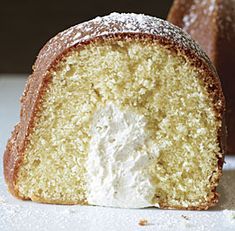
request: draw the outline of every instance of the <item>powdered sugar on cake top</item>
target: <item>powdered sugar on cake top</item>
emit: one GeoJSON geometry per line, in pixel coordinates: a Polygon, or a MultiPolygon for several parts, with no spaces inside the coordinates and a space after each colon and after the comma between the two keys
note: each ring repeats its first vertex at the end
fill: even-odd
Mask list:
{"type": "Polygon", "coordinates": [[[210,61],[204,51],[193,41],[189,35],[184,32],[179,28],[173,25],[168,22],[154,17],[148,16],[142,14],[126,13],[113,13],[109,15],[102,17],[97,17],[94,19],[87,22],[82,23],[72,27],[60,33],[50,40],[44,47],[39,54],[39,58],[36,63],[35,66],[39,68],[48,69],[49,66],[52,60],[57,58],[57,56],[65,50],[77,44],[88,41],[97,37],[108,35],[115,35],[124,33],[133,34],[137,34],[141,33],[153,35],[159,38],[162,38],[167,40],[179,47],[185,50],[190,50],[196,56],[210,65],[210,61]],[[45,60],[45,58],[50,57],[50,60],[45,60]]]}

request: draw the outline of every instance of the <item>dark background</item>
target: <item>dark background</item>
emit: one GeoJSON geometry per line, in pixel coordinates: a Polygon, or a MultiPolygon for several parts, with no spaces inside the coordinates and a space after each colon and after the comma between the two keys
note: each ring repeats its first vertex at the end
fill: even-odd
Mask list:
{"type": "Polygon", "coordinates": [[[147,14],[165,19],[171,4],[173,0],[121,0],[117,1],[111,0],[94,1],[88,0],[66,0],[47,0],[49,1],[41,0],[16,0],[14,1],[0,0],[0,73],[31,73],[31,67],[39,51],[45,42],[59,32],[73,25],[93,18],[99,15],[100,16],[108,14],[112,12],[130,12],[147,14]]]}

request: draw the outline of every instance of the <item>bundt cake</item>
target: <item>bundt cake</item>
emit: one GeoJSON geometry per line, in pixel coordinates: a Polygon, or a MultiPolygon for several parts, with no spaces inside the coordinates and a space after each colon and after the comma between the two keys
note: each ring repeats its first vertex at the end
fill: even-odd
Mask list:
{"type": "Polygon", "coordinates": [[[234,87],[235,83],[235,67],[234,69],[235,61],[235,0],[200,0],[202,1],[194,0],[175,0],[169,13],[168,17],[168,21],[180,27],[191,35],[201,46],[206,52],[215,66],[221,80],[223,91],[225,95],[227,105],[226,120],[228,135],[226,153],[235,154],[235,91],[234,87]]]}
{"type": "Polygon", "coordinates": [[[219,201],[216,189],[222,170],[224,149],[223,145],[224,131],[223,119],[224,109],[224,99],[219,79],[213,66],[204,52],[180,29],[163,20],[145,15],[112,13],[108,16],[102,17],[77,25],[57,35],[48,42],[40,52],[33,68],[33,73],[29,78],[21,100],[21,117],[7,145],[4,157],[4,173],[10,192],[18,198],[46,203],[67,204],[83,204],[115,207],[138,208],[153,206],[162,208],[195,209],[206,209],[219,201]]]}

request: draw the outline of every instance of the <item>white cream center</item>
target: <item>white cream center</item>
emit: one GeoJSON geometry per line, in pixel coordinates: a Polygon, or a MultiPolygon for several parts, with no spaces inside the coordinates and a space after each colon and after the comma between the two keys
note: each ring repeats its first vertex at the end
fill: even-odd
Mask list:
{"type": "Polygon", "coordinates": [[[144,117],[128,110],[122,111],[110,102],[106,107],[96,111],[90,131],[91,138],[87,163],[87,179],[88,185],[87,196],[89,204],[115,207],[138,208],[152,206],[152,201],[156,188],[151,180],[148,171],[149,167],[158,155],[159,151],[158,147],[151,141],[146,132],[146,122],[144,117]]]}

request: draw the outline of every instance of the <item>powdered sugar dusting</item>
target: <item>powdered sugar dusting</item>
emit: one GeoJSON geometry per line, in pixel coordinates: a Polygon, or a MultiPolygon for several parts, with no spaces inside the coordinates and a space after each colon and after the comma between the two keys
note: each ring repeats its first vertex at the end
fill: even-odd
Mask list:
{"type": "Polygon", "coordinates": [[[184,16],[183,18],[184,26],[184,30],[188,30],[186,29],[189,28],[197,19],[198,15],[192,12],[190,12],[190,14],[184,16]]]}
{"type": "Polygon", "coordinates": [[[213,12],[216,8],[216,0],[211,0],[208,10],[208,13],[210,14],[214,13],[213,12]]]}
{"type": "Polygon", "coordinates": [[[216,17],[217,17],[216,21],[212,21],[215,23],[218,22],[219,29],[220,27],[219,33],[224,33],[224,29],[227,33],[223,35],[226,36],[231,36],[231,30],[232,28],[234,34],[235,28],[235,0],[227,0],[223,1],[211,0],[193,0],[191,4],[189,9],[187,11],[188,13],[184,15],[182,20],[183,22],[183,28],[186,32],[187,31],[191,30],[192,25],[197,22],[199,16],[202,14],[205,16],[205,27],[209,26],[207,21],[206,20],[210,18],[213,14],[215,18],[216,17]]]}
{"type": "MultiPolygon", "coordinates": [[[[161,37],[165,37],[172,40],[176,43],[188,49],[196,50],[199,56],[206,56],[189,37],[189,36],[176,27],[163,20],[154,17],[148,16],[141,14],[125,14],[113,13],[103,17],[98,17],[93,20],[84,23],[80,25],[81,29],[85,34],[89,33],[89,36],[83,37],[73,37],[73,43],[75,44],[83,41],[88,40],[94,37],[113,34],[120,33],[140,33],[151,34],[156,35],[161,37]],[[93,28],[96,24],[95,29],[93,28]]],[[[74,26],[76,27],[71,28],[72,30],[76,30],[78,26],[74,26]]]]}
{"type": "Polygon", "coordinates": [[[72,27],[60,33],[49,41],[41,51],[38,59],[35,66],[40,68],[47,69],[50,64],[51,60],[47,62],[44,58],[49,56],[55,58],[66,49],[78,44],[88,41],[97,37],[106,36],[114,36],[125,33],[130,34],[137,34],[142,33],[151,35],[157,39],[163,38],[178,47],[180,47],[184,50],[189,50],[193,53],[200,59],[210,65],[210,61],[204,51],[202,51],[198,45],[193,41],[189,35],[185,33],[179,28],[163,20],[154,17],[148,16],[142,14],[124,13],[114,13],[103,17],[97,17],[94,19],[72,27]]]}
{"type": "Polygon", "coordinates": [[[193,1],[188,11],[188,14],[184,15],[183,20],[184,25],[183,29],[186,31],[195,23],[198,18],[198,9],[203,9],[200,12],[209,17],[211,15],[215,12],[217,7],[216,0],[193,0],[193,1]]]}

